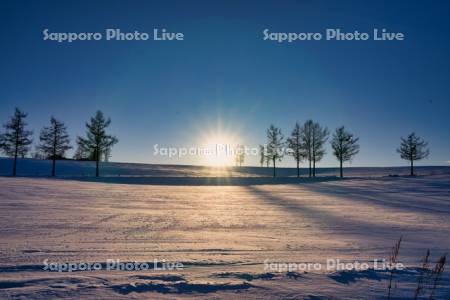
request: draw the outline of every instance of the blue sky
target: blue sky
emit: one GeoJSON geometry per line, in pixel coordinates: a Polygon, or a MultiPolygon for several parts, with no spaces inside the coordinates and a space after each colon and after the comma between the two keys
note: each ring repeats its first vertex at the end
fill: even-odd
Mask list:
{"type": "MultiPolygon", "coordinates": [[[[1,1],[0,6],[1,53],[0,58],[0,120],[3,124],[16,106],[29,113],[29,124],[35,131],[35,142],[39,131],[52,115],[66,122],[72,138],[84,134],[84,123],[99,108],[112,118],[111,130],[120,140],[113,150],[113,161],[164,163],[203,163],[198,158],[170,159],[153,155],[153,145],[172,146],[194,146],[208,132],[216,132],[219,122],[224,131],[238,136],[241,143],[256,145],[265,141],[265,129],[273,122],[287,135],[297,120],[301,122],[311,118],[332,129],[344,125],[361,138],[361,152],[353,162],[353,166],[384,166],[405,164],[395,151],[400,137],[414,131],[429,141],[432,156],[420,164],[429,165],[445,165],[450,159],[450,58],[450,2],[444,1],[325,1],[1,1]],[[152,32],[153,28],[165,28],[170,31],[183,32],[186,40],[174,42],[136,41],[99,41],[64,43],[44,41],[42,32],[46,27],[52,32],[103,32],[107,28],[119,28],[123,31],[152,32]],[[280,44],[262,39],[265,27],[274,32],[322,32],[328,28],[340,28],[345,31],[371,32],[376,27],[406,34],[405,41],[308,41],[280,44]]],[[[332,166],[337,164],[329,151],[320,166],[332,166]]],[[[245,164],[258,165],[258,158],[249,158],[245,164]]],[[[286,158],[281,165],[294,165],[291,158],[286,158]]]]}

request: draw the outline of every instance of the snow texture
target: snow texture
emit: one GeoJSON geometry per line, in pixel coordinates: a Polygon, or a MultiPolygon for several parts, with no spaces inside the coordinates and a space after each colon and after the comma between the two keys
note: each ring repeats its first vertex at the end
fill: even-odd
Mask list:
{"type": "MultiPolygon", "coordinates": [[[[403,175],[402,169],[361,169],[349,172],[352,178],[340,180],[325,172],[318,180],[286,178],[271,182],[267,178],[253,179],[265,175],[259,168],[246,168],[240,172],[244,178],[223,185],[215,179],[214,184],[205,184],[208,172],[215,173],[207,168],[187,166],[159,166],[106,164],[104,172],[109,180],[94,182],[87,174],[93,172],[90,163],[63,162],[58,170],[65,175],[57,179],[44,178],[48,162],[28,160],[20,162],[19,173],[26,177],[0,177],[0,299],[172,299],[177,298],[212,299],[386,299],[389,271],[371,269],[365,270],[284,270],[280,272],[266,269],[265,262],[326,264],[327,259],[339,259],[343,262],[371,262],[387,259],[394,243],[403,235],[399,258],[406,268],[394,272],[395,289],[393,299],[412,299],[417,283],[422,258],[429,248],[432,262],[450,250],[450,176],[446,167],[419,168],[420,177],[384,176],[390,173],[403,175]],[[106,271],[106,259],[119,259],[123,262],[180,262],[185,267],[181,270],[161,270],[161,263],[145,271],[106,271]],[[43,270],[45,261],[62,263],[97,262],[103,267],[97,271],[62,272],[43,270]],[[141,178],[147,177],[173,179],[150,184],[141,178]],[[119,177],[127,178],[129,184],[120,183],[119,177]],[[201,179],[182,182],[184,177],[201,179]],[[84,177],[79,175],[80,170],[86,170],[84,177]]],[[[450,299],[449,265],[437,288],[435,299],[450,299]]],[[[9,161],[1,160],[0,165],[3,173],[9,161]]],[[[428,299],[428,289],[421,299],[428,299]]]]}

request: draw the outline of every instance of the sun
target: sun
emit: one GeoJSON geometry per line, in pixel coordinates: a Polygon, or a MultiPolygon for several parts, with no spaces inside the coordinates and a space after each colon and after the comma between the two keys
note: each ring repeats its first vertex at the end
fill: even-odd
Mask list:
{"type": "Polygon", "coordinates": [[[214,133],[208,135],[204,137],[202,144],[202,150],[204,150],[202,154],[202,161],[205,165],[218,167],[222,167],[233,166],[235,162],[235,149],[238,144],[238,139],[231,134],[223,133],[214,133]]]}

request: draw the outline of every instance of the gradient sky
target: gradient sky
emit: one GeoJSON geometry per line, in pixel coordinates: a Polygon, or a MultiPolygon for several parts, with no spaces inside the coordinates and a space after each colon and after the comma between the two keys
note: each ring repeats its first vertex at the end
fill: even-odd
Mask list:
{"type": "MultiPolygon", "coordinates": [[[[179,160],[153,156],[153,145],[172,146],[195,146],[205,133],[216,131],[219,125],[226,131],[239,136],[240,142],[250,145],[264,143],[266,129],[272,122],[288,134],[295,122],[311,118],[332,129],[344,125],[361,138],[361,152],[353,162],[352,166],[377,166],[404,165],[396,151],[400,137],[415,131],[430,143],[431,155],[422,165],[448,165],[450,160],[450,1],[324,1],[1,1],[0,6],[0,122],[4,124],[16,106],[29,113],[29,124],[35,131],[35,142],[42,126],[47,124],[51,114],[66,122],[72,139],[84,133],[84,124],[98,108],[113,120],[110,130],[121,140],[113,150],[112,161],[163,163],[201,163],[196,156],[179,160]],[[406,34],[405,41],[388,42],[370,41],[309,41],[279,44],[263,40],[262,32],[266,27],[275,32],[322,32],[328,27],[371,32],[375,27],[406,34]],[[137,31],[151,32],[155,27],[185,33],[185,40],[181,42],[127,41],[118,42],[102,41],[59,43],[43,40],[42,30],[46,28],[53,32],[104,32],[104,28],[119,28],[123,31],[137,31]]],[[[320,166],[333,166],[337,163],[329,151],[320,166]]],[[[246,165],[259,165],[256,157],[247,160],[246,165]]],[[[294,165],[292,158],[286,158],[282,165],[294,165]]]]}

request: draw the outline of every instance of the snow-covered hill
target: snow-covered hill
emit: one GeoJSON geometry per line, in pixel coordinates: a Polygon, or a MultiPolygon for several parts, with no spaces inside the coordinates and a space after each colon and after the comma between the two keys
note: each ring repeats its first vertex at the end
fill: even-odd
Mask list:
{"type": "MultiPolygon", "coordinates": [[[[167,165],[106,162],[108,163],[101,163],[101,175],[105,177],[219,177],[272,177],[272,168],[260,167],[233,167],[223,168],[200,166],[178,165],[167,165]]],[[[57,161],[57,177],[91,177],[95,175],[95,162],[65,160],[57,161]]],[[[348,177],[374,177],[394,175],[405,175],[409,174],[409,167],[383,167],[375,168],[371,167],[355,168],[353,167],[345,168],[344,174],[348,177]]],[[[46,177],[50,176],[51,170],[51,161],[46,160],[26,159],[19,159],[17,168],[18,176],[31,177],[46,177]]],[[[429,175],[450,174],[450,166],[434,166],[432,167],[417,167],[416,172],[420,175],[429,175]]],[[[12,166],[12,159],[0,158],[0,175],[6,176],[11,174],[12,166]]],[[[277,168],[276,172],[278,177],[296,177],[296,168],[277,168]]],[[[317,176],[338,176],[339,172],[338,168],[317,168],[317,176]]],[[[301,176],[307,176],[308,170],[305,168],[301,168],[301,176]]]]}

